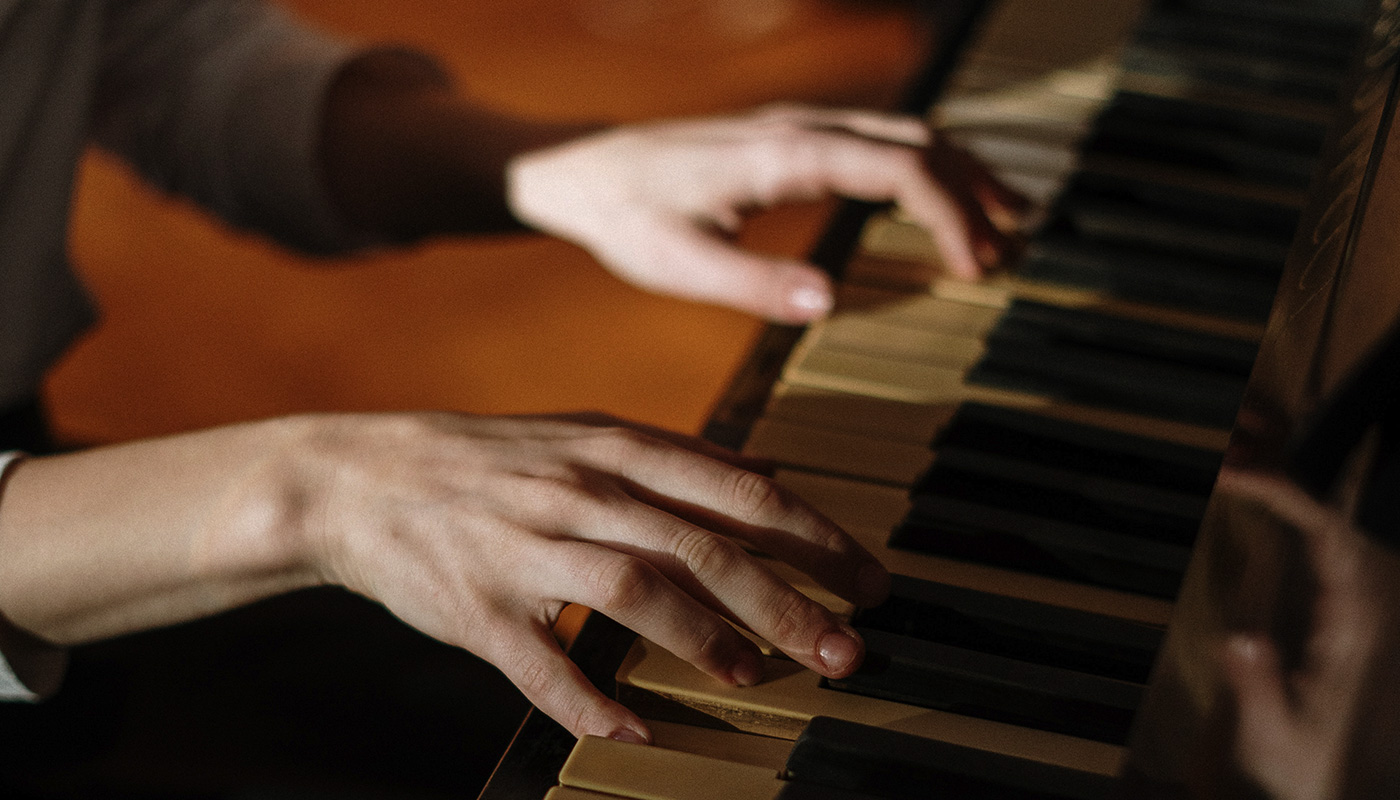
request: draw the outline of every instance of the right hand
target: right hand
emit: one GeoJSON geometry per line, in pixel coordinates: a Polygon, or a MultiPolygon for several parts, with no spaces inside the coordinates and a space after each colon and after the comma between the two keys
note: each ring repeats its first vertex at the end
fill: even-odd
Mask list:
{"type": "Polygon", "coordinates": [[[315,478],[307,490],[307,525],[322,578],[376,599],[411,625],[445,642],[471,650],[499,667],[535,705],[576,734],[650,739],[638,716],[597,691],[558,647],[551,633],[562,607],[571,602],[599,610],[727,684],[748,685],[761,680],[761,653],[726,620],[738,622],[825,677],[846,676],[860,664],[864,648],[858,636],[826,609],[792,588],[741,547],[739,541],[798,566],[827,588],[859,604],[878,604],[888,592],[888,575],[878,562],[844,532],[773,481],[743,468],[744,458],[702,441],[601,417],[486,418],[444,414],[341,418],[322,429],[304,452],[315,478]]]}
{"type": "Polygon", "coordinates": [[[519,219],[585,247],[617,276],[639,287],[663,294],[724,305],[780,322],[805,323],[824,315],[834,302],[829,278],[813,264],[746,252],[732,242],[748,212],[786,202],[807,201],[830,195],[897,204],[906,215],[929,231],[951,273],[975,279],[1011,249],[1025,199],[1000,184],[975,158],[934,132],[919,118],[857,110],[775,106],[739,116],[671,121],[622,127],[516,156],[507,169],[510,206],[519,219]]]}

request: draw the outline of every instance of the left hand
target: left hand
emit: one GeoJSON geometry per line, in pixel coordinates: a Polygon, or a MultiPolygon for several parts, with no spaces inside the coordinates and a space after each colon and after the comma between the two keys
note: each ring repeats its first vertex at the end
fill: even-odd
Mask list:
{"type": "Polygon", "coordinates": [[[908,217],[931,232],[952,272],[971,279],[1000,260],[1025,201],[995,181],[971,156],[932,133],[919,118],[860,111],[781,106],[735,117],[677,121],[614,129],[515,158],[508,167],[508,201],[519,219],[586,247],[618,276],[637,286],[670,295],[729,306],[779,322],[804,323],[824,315],[832,305],[832,291],[828,277],[811,264],[747,253],[730,244],[747,211],[787,201],[812,200],[831,194],[875,202],[894,201],[908,217]]]}
{"type": "Polygon", "coordinates": [[[1275,800],[1327,800],[1341,796],[1358,723],[1363,718],[1367,676],[1372,676],[1382,634],[1393,622],[1388,601],[1396,563],[1337,511],[1316,501],[1295,485],[1280,478],[1226,468],[1217,481],[1218,496],[1260,505],[1275,517],[1276,535],[1291,528],[1300,538],[1315,588],[1308,614],[1309,636],[1299,664],[1289,666],[1275,641],[1264,632],[1232,632],[1221,648],[1223,675],[1234,696],[1236,721],[1234,750],[1241,770],[1275,800]]]}

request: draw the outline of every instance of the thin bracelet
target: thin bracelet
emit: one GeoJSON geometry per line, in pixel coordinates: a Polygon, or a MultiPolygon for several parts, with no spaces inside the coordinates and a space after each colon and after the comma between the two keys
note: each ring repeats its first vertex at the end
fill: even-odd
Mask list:
{"type": "Polygon", "coordinates": [[[0,488],[3,488],[5,477],[8,470],[13,464],[29,455],[25,452],[16,450],[0,453],[0,488]]]}
{"type": "MultiPolygon", "coordinates": [[[[3,650],[11,648],[0,648],[0,701],[34,701],[40,699],[40,695],[34,691],[18,676],[5,656],[3,650]]],[[[3,500],[3,491],[9,469],[29,454],[20,451],[0,452],[0,500],[3,500]]],[[[44,672],[61,675],[65,659],[59,658],[51,665],[45,665],[44,672]]],[[[13,637],[11,631],[2,627],[9,624],[0,617],[0,641],[13,645],[10,641],[13,637]]]]}

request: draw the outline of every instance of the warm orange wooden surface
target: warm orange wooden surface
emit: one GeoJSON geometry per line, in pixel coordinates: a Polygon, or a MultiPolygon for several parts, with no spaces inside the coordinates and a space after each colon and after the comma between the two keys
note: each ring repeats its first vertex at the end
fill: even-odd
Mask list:
{"type": "MultiPolygon", "coordinates": [[[[96,155],[85,165],[75,211],[72,253],[104,310],[104,322],[55,370],[48,393],[59,429],[70,440],[105,442],[304,410],[443,408],[485,413],[599,409],[683,430],[697,430],[758,328],[755,322],[735,313],[645,295],[611,279],[579,249],[534,235],[444,242],[332,264],[308,261],[207,221],[182,203],[155,196],[108,159],[96,155]]],[[[801,0],[290,0],[299,12],[347,34],[413,43],[437,53],[473,94],[502,107],[542,117],[626,120],[737,109],[776,99],[886,105],[918,59],[921,35],[908,3],[801,0]]],[[[803,253],[822,216],[811,206],[765,215],[747,238],[765,249],[803,253]]]]}

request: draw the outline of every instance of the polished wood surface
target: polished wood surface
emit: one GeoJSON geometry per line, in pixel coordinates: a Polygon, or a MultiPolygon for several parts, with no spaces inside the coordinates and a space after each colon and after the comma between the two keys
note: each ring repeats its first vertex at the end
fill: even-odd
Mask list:
{"type": "MultiPolygon", "coordinates": [[[[427,243],[403,252],[371,254],[334,262],[308,260],[208,221],[186,204],[153,194],[110,158],[96,153],[83,166],[71,250],[103,312],[103,321],[56,370],[47,391],[59,433],[71,442],[109,442],[297,411],[442,408],[490,414],[595,409],[695,432],[760,327],[738,313],[645,295],[613,280],[578,248],[529,235],[427,243]]],[[[541,117],[622,121],[739,109],[776,99],[888,105],[922,58],[917,3],[825,0],[532,0],[405,0],[401,2],[288,0],[299,13],[351,36],[407,42],[438,54],[468,91],[494,105],[541,117]]],[[[823,206],[806,206],[769,213],[756,220],[745,240],[768,251],[804,253],[824,218],[823,206]]]]}

